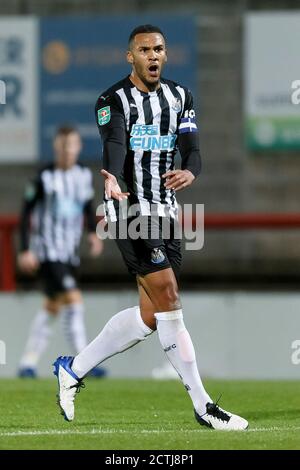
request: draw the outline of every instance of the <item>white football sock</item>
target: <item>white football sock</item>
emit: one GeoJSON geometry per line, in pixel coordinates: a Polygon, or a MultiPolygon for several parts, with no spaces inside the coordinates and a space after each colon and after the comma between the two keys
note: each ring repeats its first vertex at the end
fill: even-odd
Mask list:
{"type": "Polygon", "coordinates": [[[124,351],[128,349],[144,339],[153,332],[142,320],[139,307],[135,306],[121,311],[115,315],[109,320],[100,333],[84,350],[75,357],[72,365],[72,369],[76,375],[80,378],[84,377],[89,371],[106,359],[124,351]]]}
{"type": "Polygon", "coordinates": [[[169,360],[177,372],[190,396],[196,411],[201,415],[206,412],[206,404],[212,401],[204,388],[198,371],[193,343],[183,321],[182,310],[176,310],[171,312],[161,312],[155,314],[157,322],[157,329],[160,342],[169,360]]]}
{"type": "Polygon", "coordinates": [[[73,350],[73,353],[77,354],[85,348],[87,344],[86,332],[84,320],[84,307],[83,303],[74,303],[66,305],[62,308],[62,317],[63,327],[65,335],[73,350]]]}
{"type": "Polygon", "coordinates": [[[29,331],[29,335],[25,347],[25,349],[20,361],[20,368],[35,368],[42,354],[46,348],[48,344],[49,338],[52,332],[53,321],[55,320],[55,315],[53,315],[44,308],[37,313],[32,322],[29,331]]]}

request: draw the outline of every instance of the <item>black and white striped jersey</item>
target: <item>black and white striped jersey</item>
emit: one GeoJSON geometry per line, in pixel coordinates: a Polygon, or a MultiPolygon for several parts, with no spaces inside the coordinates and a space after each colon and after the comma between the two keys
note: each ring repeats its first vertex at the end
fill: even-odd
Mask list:
{"type": "Polygon", "coordinates": [[[42,170],[34,181],[26,187],[23,209],[21,219],[21,247],[23,251],[30,249],[35,252],[40,262],[48,261],[68,263],[75,265],[79,263],[78,249],[82,235],[84,215],[87,215],[88,229],[94,232],[96,223],[92,203],[93,195],[92,172],[87,168],[76,163],[71,169],[63,170],[52,165],[42,170]]]}
{"type": "MultiPolygon", "coordinates": [[[[166,208],[169,215],[177,216],[177,205],[175,192],[164,187],[165,180],[161,177],[166,171],[174,169],[174,157],[179,147],[182,158],[182,169],[189,169],[197,176],[200,172],[200,157],[193,99],[190,91],[184,87],[170,80],[162,79],[160,88],[156,91],[146,93],[139,90],[134,86],[129,77],[127,77],[103,93],[99,98],[96,104],[96,118],[103,145],[103,167],[108,171],[116,176],[122,190],[130,193],[129,202],[140,206],[140,215],[149,215],[154,212],[161,216],[166,215],[166,208]]],[[[117,219],[118,201],[106,200],[106,214],[112,221],[117,219]]]]}

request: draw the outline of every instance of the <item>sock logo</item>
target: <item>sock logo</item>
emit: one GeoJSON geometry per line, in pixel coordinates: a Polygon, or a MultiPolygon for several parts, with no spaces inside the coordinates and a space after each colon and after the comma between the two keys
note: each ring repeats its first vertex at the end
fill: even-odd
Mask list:
{"type": "Polygon", "coordinates": [[[176,348],[176,344],[172,344],[172,345],[167,347],[167,348],[164,349],[164,352],[167,352],[171,350],[171,349],[175,349],[176,348]]]}
{"type": "Polygon", "coordinates": [[[191,389],[191,388],[188,384],[184,384],[185,389],[188,391],[192,390],[191,389]]]}

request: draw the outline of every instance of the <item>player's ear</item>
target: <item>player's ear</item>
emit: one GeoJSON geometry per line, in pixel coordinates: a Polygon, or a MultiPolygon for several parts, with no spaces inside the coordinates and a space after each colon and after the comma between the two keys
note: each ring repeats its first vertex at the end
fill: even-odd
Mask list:
{"type": "Polygon", "coordinates": [[[57,152],[59,149],[59,136],[55,136],[52,143],[52,146],[54,150],[54,152],[57,152]]]}
{"type": "Polygon", "coordinates": [[[167,58],[167,49],[165,49],[165,63],[166,63],[168,59],[167,58]]]}
{"type": "Polygon", "coordinates": [[[79,137],[78,144],[78,152],[79,154],[82,150],[82,140],[80,136],[80,135],[77,136],[79,137]]]}
{"type": "Polygon", "coordinates": [[[127,51],[127,62],[131,64],[133,64],[133,56],[131,51],[129,51],[131,50],[127,51]]]}

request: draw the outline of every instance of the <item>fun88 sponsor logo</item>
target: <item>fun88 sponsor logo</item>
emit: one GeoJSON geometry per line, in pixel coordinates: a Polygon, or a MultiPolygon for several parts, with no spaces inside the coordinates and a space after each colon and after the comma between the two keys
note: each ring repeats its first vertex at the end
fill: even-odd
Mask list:
{"type": "Polygon", "coordinates": [[[159,134],[159,125],[149,125],[133,124],[131,132],[130,147],[133,151],[140,149],[144,151],[151,151],[156,150],[163,151],[170,151],[174,149],[177,137],[175,134],[171,135],[163,135],[163,136],[159,134]]]}

